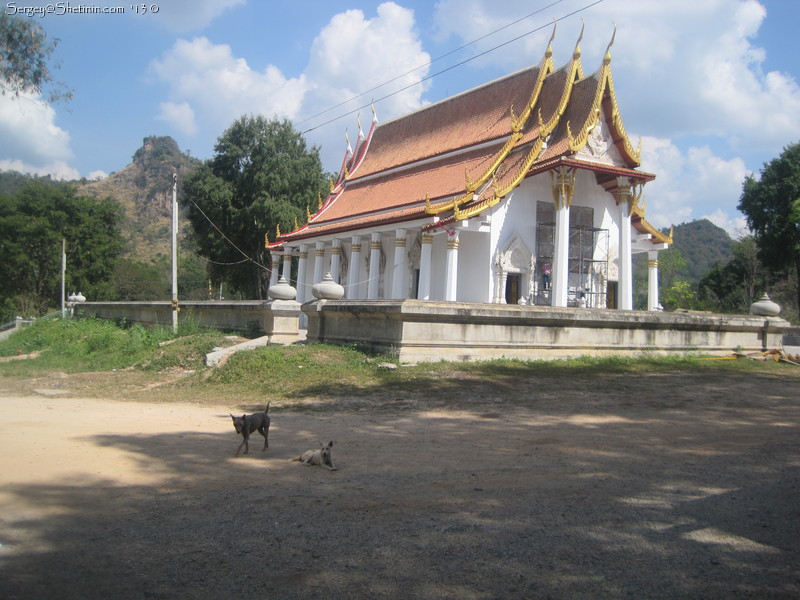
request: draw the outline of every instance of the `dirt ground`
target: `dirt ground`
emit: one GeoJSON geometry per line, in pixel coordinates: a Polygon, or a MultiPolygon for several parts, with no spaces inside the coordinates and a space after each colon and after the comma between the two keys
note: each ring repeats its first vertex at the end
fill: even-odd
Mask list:
{"type": "Polygon", "coordinates": [[[297,413],[273,403],[270,447],[262,452],[263,439],[255,433],[248,456],[233,458],[239,442],[227,413],[256,407],[193,405],[191,399],[154,403],[88,398],[48,379],[0,388],[0,597],[7,599],[71,598],[404,598],[501,599],[514,598],[800,598],[800,378],[730,373],[718,378],[695,374],[560,379],[557,390],[547,381],[532,381],[523,391],[488,393],[467,383],[446,401],[404,397],[297,413]],[[335,473],[289,460],[327,440],[334,440],[335,473]]]}

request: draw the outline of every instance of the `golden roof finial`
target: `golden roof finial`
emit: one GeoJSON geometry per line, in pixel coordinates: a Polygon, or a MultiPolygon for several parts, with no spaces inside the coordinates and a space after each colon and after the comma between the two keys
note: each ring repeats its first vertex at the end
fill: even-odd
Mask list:
{"type": "Polygon", "coordinates": [[[323,203],[321,197],[321,195],[318,191],[318,211],[322,209],[322,205],[323,203]]]}
{"type": "Polygon", "coordinates": [[[267,248],[269,246],[270,242],[269,243],[268,233],[265,233],[264,238],[265,248],[267,248]]]}
{"type": "Polygon", "coordinates": [[[295,231],[299,228],[298,223],[296,215],[293,219],[293,227],[295,231]]]}
{"type": "Polygon", "coordinates": [[[610,50],[613,45],[615,41],[616,29],[616,25],[614,22],[614,27],[611,40],[608,45],[602,62],[606,65],[610,64],[611,60],[610,50]]]}
{"type": "Polygon", "coordinates": [[[545,54],[545,57],[548,58],[552,57],[553,52],[552,48],[552,44],[554,40],[556,32],[557,22],[554,17],[553,29],[547,47],[545,54]]]}
{"type": "Polygon", "coordinates": [[[276,224],[276,240],[281,236],[280,225],[278,224],[276,224]]]}
{"type": "Polygon", "coordinates": [[[585,24],[583,18],[581,18],[582,26],[578,40],[577,40],[573,54],[573,59],[578,60],[581,55],[580,47],[579,46],[584,34],[585,24]]]}
{"type": "Polygon", "coordinates": [[[311,220],[311,214],[309,208],[307,204],[306,209],[307,222],[308,224],[311,220]]]}

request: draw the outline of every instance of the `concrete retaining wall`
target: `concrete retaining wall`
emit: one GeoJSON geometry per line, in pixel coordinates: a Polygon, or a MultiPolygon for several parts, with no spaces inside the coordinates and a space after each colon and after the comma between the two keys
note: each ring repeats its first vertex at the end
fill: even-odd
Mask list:
{"type": "Polygon", "coordinates": [[[790,324],[781,318],[767,318],[749,315],[723,315],[707,313],[674,313],[445,302],[410,300],[376,300],[372,301],[321,300],[303,304],[302,309],[308,318],[307,341],[341,344],[359,344],[397,357],[404,363],[442,360],[465,361],[499,358],[558,359],[583,355],[634,355],[649,352],[658,353],[727,355],[736,350],[752,352],[781,347],[781,335],[790,324]]]}
{"type": "MultiPolygon", "coordinates": [[[[403,363],[444,360],[461,361],[485,360],[494,358],[557,359],[586,355],[638,355],[644,353],[729,355],[735,350],[750,352],[782,348],[782,335],[792,329],[784,319],[744,315],[697,313],[630,311],[410,300],[318,300],[301,305],[293,301],[186,302],[181,304],[180,319],[191,318],[200,326],[238,332],[250,337],[269,336],[269,343],[289,343],[302,339],[297,324],[301,309],[308,319],[307,341],[346,345],[356,344],[395,356],[403,363]]],[[[78,316],[134,321],[149,325],[172,326],[171,302],[86,302],[75,307],[78,316]]]]}
{"type": "MultiPolygon", "coordinates": [[[[296,341],[298,334],[298,321],[300,313],[300,304],[294,301],[284,301],[276,300],[267,302],[260,301],[188,301],[180,304],[179,320],[190,319],[202,327],[237,332],[249,337],[270,336],[270,342],[279,342],[296,341]]],[[[87,302],[76,305],[75,309],[77,317],[94,317],[119,321],[124,320],[141,323],[147,326],[172,327],[172,309],[170,301],[160,302],[87,302]]]]}

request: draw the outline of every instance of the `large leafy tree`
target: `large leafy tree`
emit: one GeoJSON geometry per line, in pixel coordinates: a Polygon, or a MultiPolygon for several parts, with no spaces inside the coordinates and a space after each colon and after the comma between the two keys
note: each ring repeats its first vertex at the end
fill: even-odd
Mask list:
{"type": "MultiPolygon", "coordinates": [[[[797,275],[793,279],[797,282],[800,278],[800,142],[786,147],[780,156],[765,164],[758,179],[751,175],[746,178],[738,207],[746,217],[748,225],[754,236],[762,263],[774,273],[792,271],[797,275]]],[[[800,307],[800,285],[795,284],[797,302],[800,307]]]]}
{"type": "Polygon", "coordinates": [[[60,305],[62,240],[66,241],[67,263],[67,291],[81,291],[89,299],[106,299],[113,294],[110,283],[116,261],[122,249],[123,242],[119,234],[120,208],[112,201],[77,196],[70,186],[56,186],[34,181],[15,195],[0,196],[0,282],[0,309],[6,319],[23,306],[54,308],[60,305]]]}
{"type": "Polygon", "coordinates": [[[291,229],[294,222],[304,222],[307,208],[314,209],[327,184],[317,147],[308,148],[304,139],[287,120],[267,119],[261,116],[243,116],[233,123],[220,137],[215,147],[215,155],[187,178],[183,185],[182,202],[185,206],[201,253],[209,260],[209,274],[214,284],[225,282],[229,289],[248,299],[266,298],[270,258],[264,246],[265,234],[274,239],[277,228],[284,232],[291,229]]]}
{"type": "Polygon", "coordinates": [[[52,71],[60,66],[52,58],[59,39],[49,40],[44,32],[34,19],[11,14],[4,10],[0,15],[0,87],[3,95],[10,94],[15,98],[23,93],[42,94],[46,88],[51,88],[46,98],[50,102],[72,99],[72,93],[63,82],[54,81],[52,71]]]}

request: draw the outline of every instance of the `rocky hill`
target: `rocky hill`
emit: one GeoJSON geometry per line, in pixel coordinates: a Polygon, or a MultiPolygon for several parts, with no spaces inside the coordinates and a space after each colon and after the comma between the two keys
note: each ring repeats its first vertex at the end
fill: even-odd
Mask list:
{"type": "Polygon", "coordinates": [[[171,252],[171,210],[173,173],[177,173],[180,181],[201,163],[197,160],[182,152],[171,137],[150,136],[145,138],[142,146],[133,155],[132,164],[100,181],[80,183],[77,187],[78,193],[101,198],[110,197],[119,203],[125,213],[122,228],[126,241],[124,257],[136,261],[149,262],[155,260],[159,254],[168,256],[171,252]]]}

